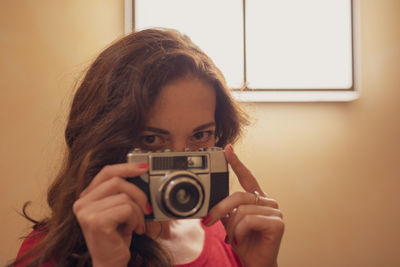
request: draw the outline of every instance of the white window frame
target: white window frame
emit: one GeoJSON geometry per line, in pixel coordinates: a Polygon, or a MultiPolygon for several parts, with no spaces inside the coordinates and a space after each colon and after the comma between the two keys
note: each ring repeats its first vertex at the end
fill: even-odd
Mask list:
{"type": "MultiPolygon", "coordinates": [[[[361,57],[360,34],[360,0],[352,0],[352,57],[353,84],[351,88],[347,89],[298,89],[294,90],[288,89],[262,89],[252,90],[245,88],[242,90],[232,89],[232,93],[235,99],[242,102],[347,102],[355,100],[360,97],[361,81],[361,65],[360,61],[361,57]]],[[[125,0],[125,34],[130,34],[134,29],[134,0],[125,0]]]]}

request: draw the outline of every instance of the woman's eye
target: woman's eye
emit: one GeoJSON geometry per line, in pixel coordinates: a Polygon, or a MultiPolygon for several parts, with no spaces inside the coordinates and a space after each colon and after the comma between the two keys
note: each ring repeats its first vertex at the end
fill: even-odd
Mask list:
{"type": "Polygon", "coordinates": [[[198,140],[202,139],[204,137],[205,133],[203,132],[198,132],[194,134],[193,137],[198,140]]]}
{"type": "Polygon", "coordinates": [[[156,140],[156,136],[152,135],[148,135],[150,136],[145,136],[143,137],[143,141],[148,144],[153,144],[156,140]]]}
{"type": "Polygon", "coordinates": [[[208,142],[210,138],[214,135],[214,131],[210,131],[212,130],[208,131],[205,131],[197,132],[192,136],[194,140],[194,141],[207,142],[208,142]]]}
{"type": "Polygon", "coordinates": [[[141,136],[140,139],[141,143],[146,146],[158,146],[163,144],[163,138],[157,135],[143,135],[145,136],[141,136]]]}

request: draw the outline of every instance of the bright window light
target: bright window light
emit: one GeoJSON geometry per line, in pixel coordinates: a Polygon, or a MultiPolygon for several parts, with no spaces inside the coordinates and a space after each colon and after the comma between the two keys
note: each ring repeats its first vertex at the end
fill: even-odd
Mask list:
{"type": "Polygon", "coordinates": [[[352,45],[351,12],[351,1],[344,0],[246,0],[246,40],[247,84],[249,88],[260,89],[349,89],[352,85],[352,45]]]}
{"type": "Polygon", "coordinates": [[[223,73],[233,94],[240,101],[350,101],[359,97],[359,53],[359,0],[190,0],[125,0],[126,18],[126,31],[139,30],[154,27],[174,28],[187,35],[204,51],[210,56],[223,73]]]}
{"type": "Polygon", "coordinates": [[[140,30],[152,27],[163,27],[176,29],[190,37],[192,41],[200,47],[206,54],[210,56],[223,73],[230,88],[240,88],[243,84],[244,77],[243,68],[243,25],[242,21],[243,15],[242,4],[242,0],[167,0],[135,0],[135,29],[140,30]]]}

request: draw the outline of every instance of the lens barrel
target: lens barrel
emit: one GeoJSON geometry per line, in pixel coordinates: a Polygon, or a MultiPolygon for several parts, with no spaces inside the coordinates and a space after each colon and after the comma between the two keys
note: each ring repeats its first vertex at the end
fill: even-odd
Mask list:
{"type": "Polygon", "coordinates": [[[180,174],[175,175],[167,180],[162,189],[162,203],[166,211],[170,213],[174,217],[178,217],[182,218],[191,216],[198,212],[202,206],[204,201],[204,191],[202,185],[199,183],[197,178],[193,175],[187,172],[183,173],[185,174],[180,173],[180,174]]]}

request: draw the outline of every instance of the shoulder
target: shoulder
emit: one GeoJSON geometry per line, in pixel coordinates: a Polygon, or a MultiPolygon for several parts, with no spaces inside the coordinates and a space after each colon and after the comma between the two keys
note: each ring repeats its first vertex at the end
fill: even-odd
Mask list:
{"type": "MultiPolygon", "coordinates": [[[[26,266],[29,262],[33,260],[39,253],[40,255],[40,248],[36,246],[44,239],[47,233],[46,229],[41,229],[33,230],[23,241],[17,255],[17,261],[22,260],[14,266],[19,267],[26,266]]],[[[53,266],[53,265],[49,263],[45,263],[44,266],[47,267],[53,266]]]]}
{"type": "Polygon", "coordinates": [[[40,230],[34,230],[23,240],[22,244],[18,253],[18,257],[20,257],[30,251],[43,240],[46,235],[46,232],[42,229],[40,230]]]}

